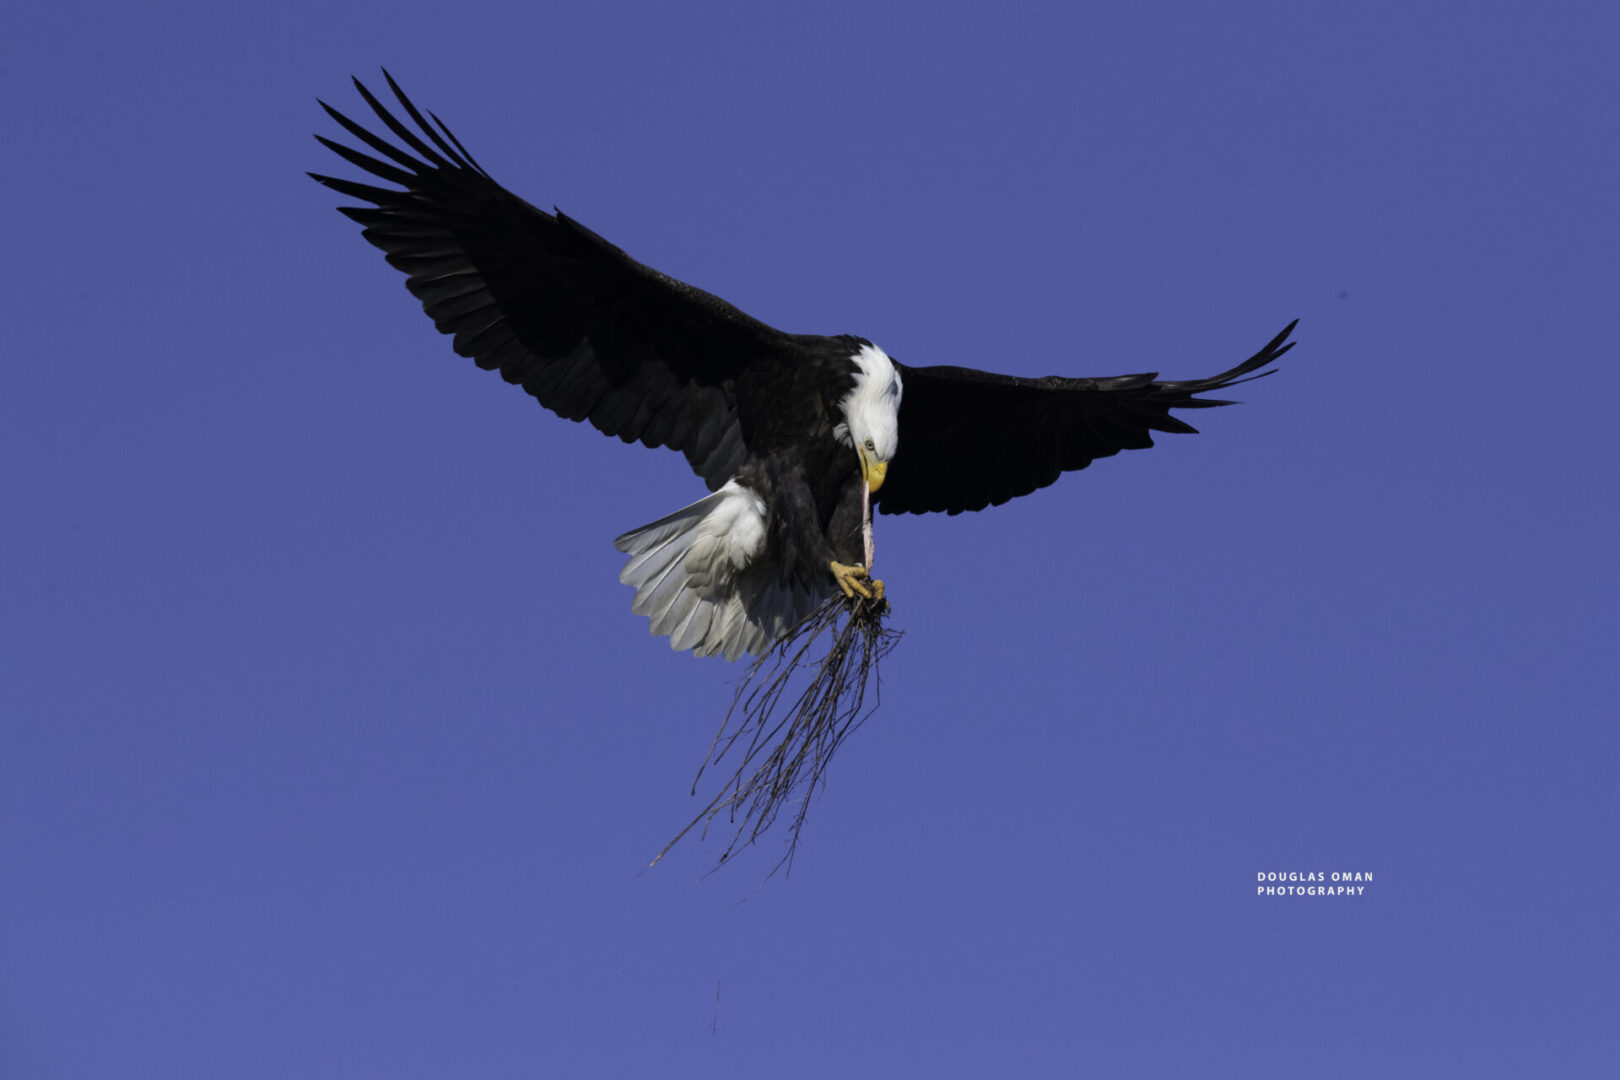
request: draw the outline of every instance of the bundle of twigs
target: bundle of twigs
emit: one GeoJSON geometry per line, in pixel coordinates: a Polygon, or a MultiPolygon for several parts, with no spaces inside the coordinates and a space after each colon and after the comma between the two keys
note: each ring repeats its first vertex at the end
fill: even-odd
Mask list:
{"type": "Polygon", "coordinates": [[[799,797],[789,829],[787,851],[774,870],[790,867],[809,804],[835,751],[877,707],[878,665],[903,634],[882,624],[888,601],[840,595],[825,603],[754,662],[742,681],[693,784],[694,795],[705,771],[739,747],[742,754],[717,796],[653,859],[654,865],[683,837],[701,824],[703,837],[722,815],[736,829],[719,859],[721,864],[769,830],[787,804],[799,797]],[[826,654],[816,659],[816,647],[827,640],[826,654]],[[866,702],[869,683],[873,691],[870,707],[866,702]]]}

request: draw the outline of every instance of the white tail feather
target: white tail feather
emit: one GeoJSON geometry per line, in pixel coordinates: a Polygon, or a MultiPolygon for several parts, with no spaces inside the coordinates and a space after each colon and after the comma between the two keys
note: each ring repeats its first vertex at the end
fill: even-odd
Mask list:
{"type": "Polygon", "coordinates": [[[766,546],[766,505],[757,493],[732,481],[714,493],[666,517],[616,538],[615,547],[631,556],[619,575],[622,582],[636,588],[632,611],[649,617],[651,633],[669,636],[674,650],[692,649],[696,656],[722,655],[732,661],[746,652],[760,655],[815,608],[822,598],[810,590],[773,580],[769,574],[746,573],[766,546]]]}

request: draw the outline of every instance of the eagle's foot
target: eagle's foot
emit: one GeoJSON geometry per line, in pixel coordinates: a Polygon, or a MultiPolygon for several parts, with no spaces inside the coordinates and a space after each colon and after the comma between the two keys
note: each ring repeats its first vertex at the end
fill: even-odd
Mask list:
{"type": "Polygon", "coordinates": [[[846,597],[852,599],[858,596],[867,600],[881,600],[884,594],[884,585],[882,581],[871,579],[865,566],[857,564],[849,565],[832,560],[830,567],[836,582],[846,597]]]}

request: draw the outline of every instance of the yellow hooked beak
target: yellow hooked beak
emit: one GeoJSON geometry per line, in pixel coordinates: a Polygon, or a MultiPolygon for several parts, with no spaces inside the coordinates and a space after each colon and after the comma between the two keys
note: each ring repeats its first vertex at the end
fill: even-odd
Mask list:
{"type": "Polygon", "coordinates": [[[875,493],[880,489],[886,477],[887,463],[875,461],[868,457],[867,453],[863,447],[858,449],[862,470],[863,478],[870,492],[875,493]]]}

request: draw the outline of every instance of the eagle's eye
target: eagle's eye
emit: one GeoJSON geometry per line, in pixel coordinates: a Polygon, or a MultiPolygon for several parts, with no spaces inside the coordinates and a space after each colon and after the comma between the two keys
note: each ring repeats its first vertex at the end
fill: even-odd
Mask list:
{"type": "Polygon", "coordinates": [[[865,449],[869,451],[875,451],[875,441],[871,438],[867,438],[864,442],[865,449]]]}

